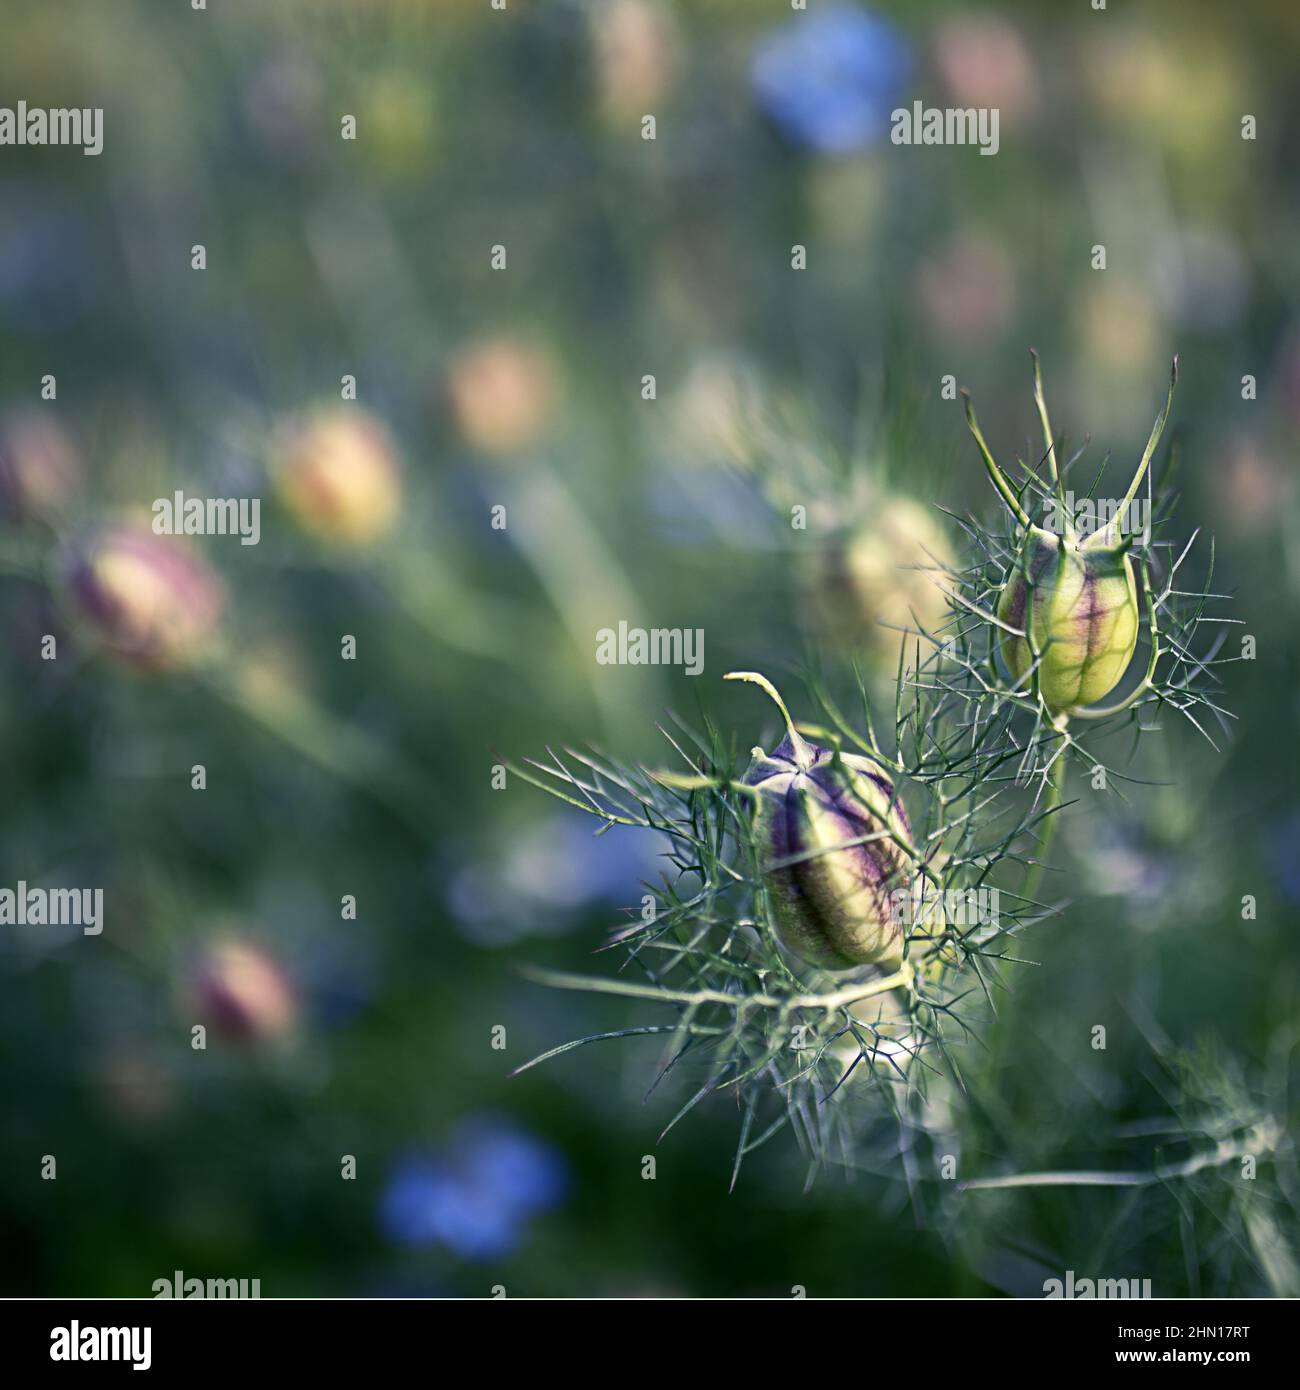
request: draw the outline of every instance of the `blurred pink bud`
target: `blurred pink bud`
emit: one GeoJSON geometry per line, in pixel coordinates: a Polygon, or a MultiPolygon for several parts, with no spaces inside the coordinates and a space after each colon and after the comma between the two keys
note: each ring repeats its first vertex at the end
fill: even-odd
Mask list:
{"type": "Polygon", "coordinates": [[[1276,456],[1264,450],[1258,441],[1248,436],[1240,435],[1229,439],[1224,447],[1224,466],[1213,471],[1211,486],[1215,496],[1217,511],[1237,534],[1253,534],[1277,527],[1280,516],[1285,514],[1288,480],[1276,456]]]}
{"type": "Polygon", "coordinates": [[[58,511],[78,488],[82,474],[80,456],[70,437],[50,414],[32,409],[22,409],[6,417],[0,427],[0,514],[19,519],[45,516],[58,511]]]}
{"type": "Polygon", "coordinates": [[[175,669],[193,663],[212,634],[224,605],[224,587],[200,554],[179,538],[156,535],[142,526],[123,525],[100,531],[73,551],[66,574],[66,590],[73,607],[107,649],[134,666],[149,670],[175,669]]]}
{"type": "Polygon", "coordinates": [[[395,447],[384,425],[359,407],[351,405],[322,406],[282,428],[275,443],[273,469],[281,497],[292,518],[308,533],[330,542],[361,547],[374,541],[393,525],[402,495],[395,447]]]}
{"type": "Polygon", "coordinates": [[[920,297],[930,324],[943,336],[975,341],[1002,330],[1015,310],[1016,290],[1013,266],[1007,253],[1000,245],[971,230],[960,231],[939,253],[923,262],[917,275],[920,297]]]}
{"type": "Polygon", "coordinates": [[[966,16],[941,22],[935,34],[935,53],[937,65],[957,106],[998,108],[1005,120],[1036,109],[1038,101],[1038,86],[1032,58],[1019,32],[1006,21],[992,16],[966,16]]]}
{"type": "Polygon", "coordinates": [[[195,964],[189,986],[189,998],[200,1022],[221,1035],[246,1041],[268,1041],[288,1033],[296,1020],[298,1012],[296,994],[282,967],[259,947],[244,940],[232,937],[208,947],[195,964]]]}
{"type": "Polygon", "coordinates": [[[458,429],[470,445],[491,453],[508,453],[533,441],[545,427],[552,413],[556,391],[552,361],[544,349],[511,335],[482,340],[463,349],[452,362],[448,378],[448,393],[458,429]]]}
{"type": "Polygon", "coordinates": [[[676,35],[671,14],[666,9],[647,0],[615,0],[592,10],[592,25],[601,108],[606,116],[613,121],[639,120],[644,114],[650,114],[669,83],[676,55],[676,35]]]}
{"type": "Polygon", "coordinates": [[[123,1121],[137,1123],[153,1121],[166,1114],[173,1106],[173,1091],[167,1072],[145,1053],[133,1048],[117,1048],[102,1062],[97,1078],[104,1106],[123,1121]]]}

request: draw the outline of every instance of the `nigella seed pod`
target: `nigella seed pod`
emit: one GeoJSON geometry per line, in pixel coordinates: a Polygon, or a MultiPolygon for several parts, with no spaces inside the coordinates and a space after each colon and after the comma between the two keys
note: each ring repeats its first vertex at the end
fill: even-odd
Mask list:
{"type": "Polygon", "coordinates": [[[1121,534],[1120,527],[1147,471],[1168,416],[1177,379],[1177,357],[1174,361],[1167,401],[1156,420],[1129,490],[1105,526],[1083,539],[1077,534],[1060,483],[1056,454],[1035,354],[1035,399],[1043,431],[1055,514],[1062,519],[1061,535],[1032,523],[1020,500],[991,455],[966,395],[966,416],[992,481],[1021,528],[1017,556],[997,604],[1001,656],[1018,688],[1028,693],[1035,688],[1048,712],[1057,718],[1114,712],[1085,709],[1109,694],[1120,682],[1135,654],[1140,624],[1138,593],[1130,550],[1133,537],[1121,534]]]}
{"type": "Polygon", "coordinates": [[[1001,651],[1013,678],[1024,685],[1034,663],[1035,646],[1042,656],[1037,679],[1044,703],[1053,714],[1068,713],[1101,700],[1118,684],[1136,651],[1139,615],[1135,577],[1126,544],[1097,543],[1102,532],[1077,545],[1035,526],[1026,533],[1020,559],[1003,591],[998,608],[999,620],[1025,635],[1002,632],[1001,651]]]}
{"type": "Polygon", "coordinates": [[[873,963],[894,964],[902,958],[903,924],[893,907],[895,893],[911,878],[910,830],[902,804],[883,768],[869,757],[841,753],[809,743],[795,729],[781,697],[764,677],[755,673],[733,673],[725,678],[758,683],[778,704],[786,723],[786,735],[770,755],[757,748],[743,782],[754,790],[756,804],[754,825],[762,872],[780,941],[795,955],[831,971],[873,963]]]}

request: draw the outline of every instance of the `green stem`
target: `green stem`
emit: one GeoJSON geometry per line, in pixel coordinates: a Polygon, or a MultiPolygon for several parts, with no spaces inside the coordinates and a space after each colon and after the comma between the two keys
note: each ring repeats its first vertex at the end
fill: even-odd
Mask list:
{"type": "Polygon", "coordinates": [[[407,617],[438,642],[472,657],[499,662],[518,661],[533,635],[535,625],[525,621],[525,611],[503,600],[465,588],[437,561],[432,549],[414,550],[396,549],[376,557],[375,572],[391,598],[407,617]]]}
{"type": "Polygon", "coordinates": [[[1055,813],[1061,802],[1066,758],[1063,746],[1057,753],[1051,769],[1042,833],[1035,863],[1029,867],[1021,892],[1026,899],[1035,900],[1047,863],[1059,815],[1055,813]]]}
{"type": "Polygon", "coordinates": [[[1027,529],[1032,525],[1031,520],[1002,471],[993,458],[978,424],[969,393],[963,390],[962,394],[968,427],[976,442],[990,480],[1020,525],[1027,529]]]}
{"type": "Polygon", "coordinates": [[[1053,489],[1059,495],[1059,470],[1053,433],[1051,427],[1043,389],[1040,362],[1037,352],[1031,348],[1031,357],[1033,365],[1034,391],[1034,399],[1040,421],[1053,489]]]}
{"type": "Polygon", "coordinates": [[[756,684],[774,701],[782,715],[791,745],[795,752],[798,765],[805,770],[812,766],[814,759],[814,752],[797,730],[788,709],[779,693],[767,678],[758,672],[739,671],[724,674],[723,679],[729,681],[741,681],[756,684]]]}
{"type": "Polygon", "coordinates": [[[870,981],[856,983],[828,993],[777,995],[765,993],[747,995],[708,989],[690,991],[669,989],[651,984],[535,969],[520,971],[526,978],[550,987],[697,1007],[712,1004],[735,1008],[774,1008],[784,1012],[817,1009],[829,1012],[896,989],[910,987],[915,976],[912,967],[905,961],[896,972],[870,981]]]}
{"type": "Polygon", "coordinates": [[[1012,1174],[998,1177],[970,1179],[958,1184],[962,1191],[1059,1186],[1143,1187],[1192,1177],[1207,1168],[1218,1167],[1247,1155],[1271,1152],[1281,1139],[1280,1126],[1270,1120],[1258,1125],[1242,1138],[1222,1141],[1210,1149],[1181,1161],[1154,1165],[1150,1168],[1125,1171],[1075,1170],[1012,1174]]]}
{"type": "Polygon", "coordinates": [[[1178,378],[1178,358],[1175,354],[1172,363],[1169,388],[1166,401],[1154,424],[1137,469],[1123,501],[1111,520],[1099,534],[1107,537],[1108,544],[1117,534],[1122,518],[1126,517],[1129,508],[1147,471],[1162,434],[1172,407],[1172,401],[1178,378]]]}
{"type": "Polygon", "coordinates": [[[0,542],[0,576],[20,578],[35,581],[44,580],[44,568],[40,554],[34,546],[28,542],[6,535],[0,542]]]}
{"type": "Polygon", "coordinates": [[[340,781],[375,798],[419,837],[427,835],[427,818],[422,809],[422,788],[417,776],[395,760],[384,743],[324,711],[302,693],[288,686],[272,694],[250,689],[246,682],[209,671],[203,683],[212,696],[340,781]]]}

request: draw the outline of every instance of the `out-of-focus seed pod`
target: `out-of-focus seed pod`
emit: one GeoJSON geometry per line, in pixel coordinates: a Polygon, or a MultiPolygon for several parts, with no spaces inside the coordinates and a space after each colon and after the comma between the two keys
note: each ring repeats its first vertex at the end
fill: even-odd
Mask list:
{"type": "Polygon", "coordinates": [[[32,517],[44,517],[58,512],[78,488],[82,475],[80,456],[75,445],[61,426],[48,414],[25,408],[7,416],[0,426],[0,515],[22,520],[32,517]]]}
{"type": "Polygon", "coordinates": [[[408,72],[396,68],[379,73],[372,78],[363,115],[367,141],[374,143],[376,166],[383,175],[409,177],[429,167],[435,119],[434,96],[427,72],[408,72]]]}
{"type": "MultiPolygon", "coordinates": [[[[1084,96],[1089,96],[1101,115],[1127,131],[1138,130],[1157,144],[1176,168],[1198,169],[1215,168],[1238,135],[1240,114],[1249,110],[1250,71],[1235,46],[1191,25],[1177,33],[1161,34],[1134,29],[1128,32],[1096,32],[1080,46],[1076,58],[1084,96]],[[1189,105],[1184,98],[1189,90],[1197,93],[1197,100],[1189,105]]],[[[1228,169],[1204,180],[1201,201],[1225,198],[1243,189],[1236,170],[1228,169]]]]}
{"type": "Polygon", "coordinates": [[[121,525],[98,532],[71,551],[65,574],[65,591],[73,611],[88,625],[106,649],[135,667],[151,671],[177,669],[196,662],[213,633],[225,602],[224,586],[198,552],[179,538],[156,535],[141,526],[121,525]]]}
{"type": "MultiPolygon", "coordinates": [[[[918,640],[918,630],[937,635],[949,617],[946,574],[956,563],[946,534],[925,507],[909,498],[894,496],[883,500],[865,523],[813,558],[808,573],[808,593],[820,625],[835,644],[865,650],[875,665],[893,675],[902,646],[906,659],[918,640]]],[[[932,649],[921,639],[923,660],[932,649]]]]}
{"type": "Polygon", "coordinates": [[[148,1124],[166,1115],[174,1105],[173,1087],[166,1071],[145,1050],[129,1045],[115,1047],[95,1069],[94,1075],[104,1106],[121,1121],[133,1124],[148,1124]]]}
{"type": "Polygon", "coordinates": [[[1120,528],[1158,444],[1171,407],[1178,370],[1175,356],[1166,404],[1156,420],[1129,490],[1106,526],[1082,539],[1077,534],[1060,485],[1058,464],[1035,353],[1035,399],[1041,421],[1057,515],[1064,521],[1061,535],[1034,524],[988,449],[966,395],[967,419],[991,480],[1015,519],[1020,533],[1017,558],[997,606],[1000,649],[1011,676],[1027,693],[1035,687],[1050,715],[1067,718],[1107,696],[1121,680],[1135,653],[1140,622],[1136,582],[1129,552],[1133,536],[1121,534],[1120,528]]]}
{"type": "Polygon", "coordinates": [[[552,414],[556,392],[555,374],[550,357],[541,347],[513,335],[504,335],[479,341],[461,350],[450,365],[447,388],[451,406],[459,431],[469,444],[488,453],[506,454],[530,444],[546,426],[552,414]]]}
{"type": "Polygon", "coordinates": [[[715,354],[695,360],[671,398],[667,424],[663,428],[666,448],[677,458],[688,464],[722,462],[746,469],[753,463],[753,428],[749,418],[757,414],[755,402],[762,398],[762,386],[754,369],[742,361],[715,354]]]}
{"type": "Polygon", "coordinates": [[[356,405],[322,406],[282,428],[274,445],[273,472],[284,506],[300,527],[317,538],[335,544],[360,547],[373,543],[391,527],[400,506],[401,486],[395,446],[383,424],[356,405]]]}
{"type": "Polygon", "coordinates": [[[638,122],[644,113],[655,110],[669,83],[677,54],[677,37],[670,11],[647,0],[613,0],[590,11],[596,72],[602,114],[613,124],[638,122]]]}
{"type": "Polygon", "coordinates": [[[771,755],[756,748],[744,782],[756,792],[755,832],[761,867],[780,941],[797,956],[826,969],[841,970],[870,963],[891,964],[901,960],[905,932],[892,895],[911,880],[910,830],[902,804],[885,769],[868,757],[837,752],[811,744],[797,732],[779,695],[766,679],[754,673],[733,673],[726,678],[758,683],[780,706],[788,732],[771,755]]]}
{"type": "Polygon", "coordinates": [[[269,1041],[289,1033],[299,1013],[296,992],[281,966],[260,947],[234,936],[207,947],[194,965],[187,997],[199,1021],[223,1036],[250,1041],[269,1041]]]}

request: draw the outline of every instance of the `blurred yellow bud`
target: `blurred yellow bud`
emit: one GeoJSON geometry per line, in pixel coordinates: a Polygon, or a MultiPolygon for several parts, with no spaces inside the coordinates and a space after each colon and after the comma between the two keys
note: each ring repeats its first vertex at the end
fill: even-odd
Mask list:
{"type": "Polygon", "coordinates": [[[374,541],[389,529],[396,517],[402,492],[395,448],[386,429],[379,421],[354,404],[320,407],[282,429],[275,443],[273,472],[284,505],[301,528],[321,540],[361,547],[374,541]]]}
{"type": "MultiPolygon", "coordinates": [[[[916,646],[918,627],[936,637],[949,617],[945,568],[955,564],[952,548],[941,526],[926,506],[903,496],[884,499],[860,526],[817,555],[809,569],[809,589],[813,607],[828,638],[856,650],[865,647],[868,658],[882,671],[894,671],[901,645],[908,654],[916,646]]],[[[921,638],[923,660],[934,648],[921,638]]]]}

